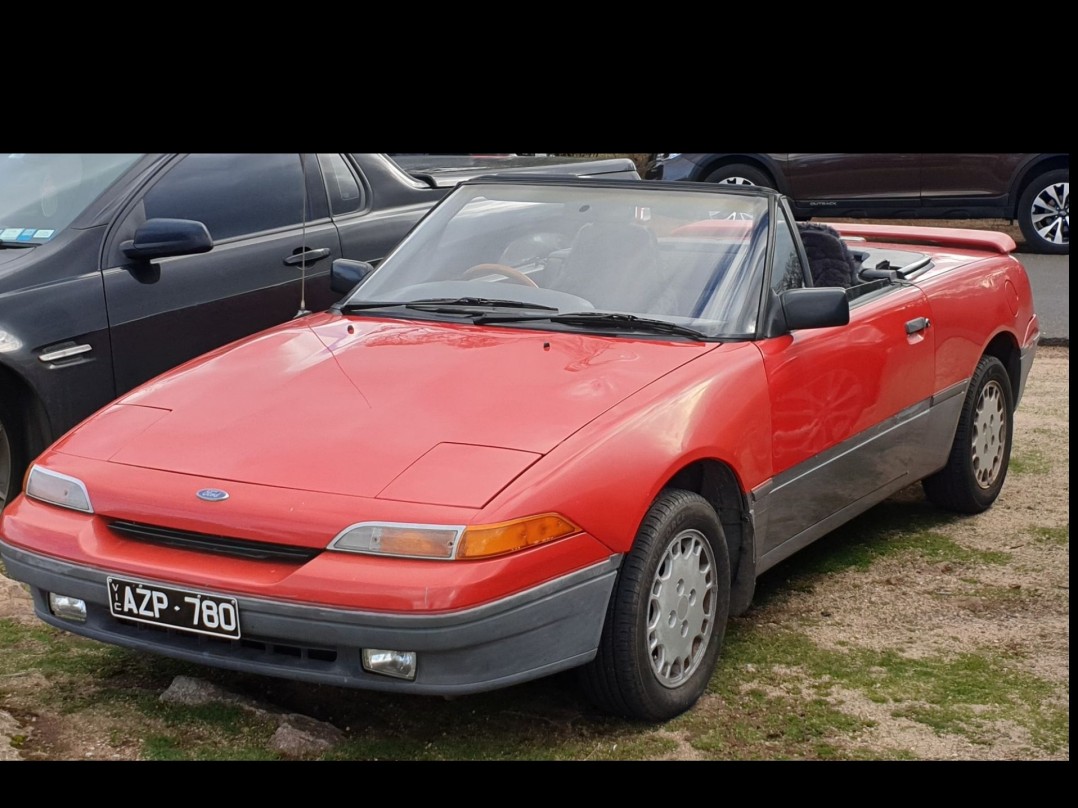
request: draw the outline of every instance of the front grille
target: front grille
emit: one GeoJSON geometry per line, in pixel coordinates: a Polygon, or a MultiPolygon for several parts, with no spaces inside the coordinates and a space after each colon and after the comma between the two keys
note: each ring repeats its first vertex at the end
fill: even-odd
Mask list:
{"type": "Polygon", "coordinates": [[[304,563],[319,555],[322,550],[295,546],[255,541],[167,528],[122,520],[114,520],[109,525],[110,529],[127,538],[149,543],[171,547],[255,560],[278,561],[294,563],[304,563]]]}

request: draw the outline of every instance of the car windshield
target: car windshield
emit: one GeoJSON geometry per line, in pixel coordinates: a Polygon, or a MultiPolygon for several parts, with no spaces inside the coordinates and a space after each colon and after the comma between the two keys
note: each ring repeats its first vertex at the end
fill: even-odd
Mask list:
{"type": "Polygon", "coordinates": [[[65,228],[124,171],[139,158],[139,154],[80,154],[0,153],[0,244],[10,246],[42,244],[54,238],[65,228]]]}
{"type": "Polygon", "coordinates": [[[545,320],[560,328],[592,327],[599,323],[638,323],[645,320],[690,329],[707,338],[748,338],[755,332],[767,251],[769,198],[767,192],[702,186],[690,189],[625,180],[601,182],[483,182],[463,185],[444,200],[343,304],[346,311],[377,313],[387,306],[411,303],[406,316],[445,317],[462,308],[480,322],[505,324],[527,322],[543,327],[545,320]],[[564,317],[587,312],[589,317],[564,317]]]}

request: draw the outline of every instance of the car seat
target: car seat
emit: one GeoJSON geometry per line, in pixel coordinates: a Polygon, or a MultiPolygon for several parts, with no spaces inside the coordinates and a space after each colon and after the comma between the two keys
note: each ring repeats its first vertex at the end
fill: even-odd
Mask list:
{"type": "Polygon", "coordinates": [[[552,287],[586,299],[600,309],[635,311],[648,311],[652,293],[658,281],[659,253],[655,237],[651,231],[642,225],[631,223],[595,221],[583,225],[573,239],[558,277],[552,287]]]}
{"type": "Polygon", "coordinates": [[[814,287],[833,286],[849,287],[859,283],[858,274],[862,264],[849,250],[837,231],[832,227],[825,224],[800,222],[798,226],[809,264],[814,287]]]}

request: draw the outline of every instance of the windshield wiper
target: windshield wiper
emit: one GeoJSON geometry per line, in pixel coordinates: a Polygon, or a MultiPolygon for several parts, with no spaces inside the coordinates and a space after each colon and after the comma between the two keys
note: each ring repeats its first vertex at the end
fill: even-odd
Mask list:
{"type": "Polygon", "coordinates": [[[6,241],[0,240],[0,249],[15,249],[30,248],[39,246],[39,244],[31,242],[24,242],[6,241]]]}
{"type": "Polygon", "coordinates": [[[699,340],[707,340],[707,335],[695,329],[661,320],[620,313],[584,311],[552,315],[509,315],[485,314],[476,318],[475,323],[522,322],[544,320],[552,322],[573,325],[620,328],[620,329],[672,334],[699,340]]]}
{"type": "Polygon", "coordinates": [[[444,298],[416,300],[408,303],[406,307],[424,310],[429,306],[447,306],[503,308],[502,307],[529,309],[548,311],[559,311],[556,307],[513,300],[492,299],[477,297],[462,297],[460,298],[444,298]]]}
{"type": "Polygon", "coordinates": [[[370,309],[397,307],[405,306],[408,303],[404,301],[363,301],[365,302],[348,303],[339,306],[340,310],[345,313],[370,309]]]}
{"type": "Polygon", "coordinates": [[[547,311],[557,311],[556,307],[511,300],[492,299],[476,297],[463,297],[459,298],[435,298],[410,301],[374,301],[351,303],[344,305],[341,310],[345,313],[379,308],[400,307],[421,311],[457,313],[460,308],[517,308],[547,311]]]}

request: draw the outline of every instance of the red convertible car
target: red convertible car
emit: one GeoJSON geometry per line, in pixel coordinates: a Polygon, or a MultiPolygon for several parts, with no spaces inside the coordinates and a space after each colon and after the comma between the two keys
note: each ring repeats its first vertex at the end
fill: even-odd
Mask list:
{"type": "Polygon", "coordinates": [[[796,223],[784,195],[759,187],[535,177],[470,180],[446,197],[377,268],[339,259],[331,274],[342,301],[197,358],[133,390],[68,432],[32,463],[23,492],[0,515],[0,555],[9,577],[28,583],[41,621],[96,640],[222,668],[311,682],[400,693],[455,695],[496,689],[576,667],[585,693],[600,709],[636,720],[664,721],[692,707],[712,677],[729,616],[748,610],[759,574],[904,487],[921,480],[931,502],[962,513],[980,513],[1000,496],[1011,451],[1013,416],[1036,351],[1039,330],[1028,280],[1008,236],[971,230],[796,223]]]}

